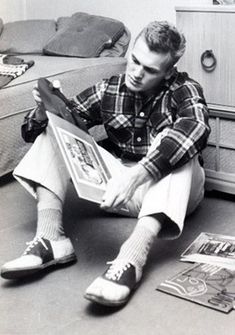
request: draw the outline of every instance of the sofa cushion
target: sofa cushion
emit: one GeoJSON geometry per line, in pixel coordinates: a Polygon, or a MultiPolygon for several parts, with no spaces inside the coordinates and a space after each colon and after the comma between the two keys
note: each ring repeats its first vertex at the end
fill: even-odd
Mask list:
{"type": "Polygon", "coordinates": [[[57,32],[44,47],[44,53],[46,54],[63,56],[84,57],[98,57],[103,49],[110,47],[123,35],[125,28],[123,24],[119,21],[105,17],[92,15],[85,13],[76,13],[69,17],[62,17],[57,20],[57,26],[58,30],[57,32]]]}
{"type": "Polygon", "coordinates": [[[4,24],[2,33],[0,37],[0,53],[17,54],[41,54],[44,46],[48,40],[56,33],[56,22],[53,20],[27,20],[23,21],[19,21],[11,22],[4,24]]]}

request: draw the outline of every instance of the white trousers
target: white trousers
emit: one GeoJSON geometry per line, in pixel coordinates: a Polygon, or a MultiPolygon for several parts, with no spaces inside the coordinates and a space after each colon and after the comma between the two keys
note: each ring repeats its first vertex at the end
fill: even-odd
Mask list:
{"type": "MultiPolygon", "coordinates": [[[[168,238],[177,238],[182,232],[186,215],[195,210],[203,198],[204,194],[205,173],[199,162],[197,156],[182,167],[176,170],[158,182],[151,181],[140,186],[136,191],[132,199],[128,202],[127,207],[129,211],[128,216],[140,217],[159,214],[163,223],[159,237],[168,238]]],[[[35,186],[39,184],[53,192],[64,202],[66,192],[70,179],[68,172],[62,159],[61,155],[49,127],[47,131],[40,135],[16,168],[13,173],[14,177],[36,198],[36,190],[35,186]]],[[[110,172],[113,177],[123,174],[131,166],[137,163],[124,162],[117,158],[101,147],[99,147],[102,156],[110,172]]],[[[154,150],[154,148],[161,139],[161,133],[154,142],[150,150],[154,150]]],[[[109,211],[117,213],[116,208],[109,211]]]]}

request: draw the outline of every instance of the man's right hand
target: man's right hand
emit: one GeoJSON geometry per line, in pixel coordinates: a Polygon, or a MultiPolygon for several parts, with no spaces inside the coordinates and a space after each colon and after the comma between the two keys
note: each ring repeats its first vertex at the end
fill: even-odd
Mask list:
{"type": "Polygon", "coordinates": [[[137,188],[144,183],[148,181],[152,180],[152,177],[148,171],[140,164],[136,164],[135,166],[131,167],[126,167],[125,173],[118,177],[112,178],[108,181],[106,191],[103,197],[102,202],[100,206],[103,209],[107,209],[111,208],[120,207],[126,204],[132,197],[137,188]]]}
{"type": "Polygon", "coordinates": [[[33,96],[36,103],[39,105],[42,103],[41,97],[39,92],[37,86],[35,86],[32,91],[33,96]]]}
{"type": "MultiPolygon", "coordinates": [[[[37,85],[38,84],[36,84],[32,91],[33,96],[36,103],[39,105],[43,102],[42,101],[37,85]]],[[[53,87],[60,90],[62,93],[61,85],[59,80],[54,80],[52,83],[53,87]]]]}

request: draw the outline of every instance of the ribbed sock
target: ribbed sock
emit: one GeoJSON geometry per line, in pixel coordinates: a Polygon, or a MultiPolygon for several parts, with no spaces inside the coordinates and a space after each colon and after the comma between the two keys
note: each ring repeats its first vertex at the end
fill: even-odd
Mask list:
{"type": "Polygon", "coordinates": [[[140,272],[142,272],[142,269],[146,262],[151,247],[160,229],[160,223],[153,218],[148,219],[143,221],[138,222],[133,232],[120,248],[120,251],[117,257],[119,259],[125,259],[127,260],[136,267],[137,267],[140,272]]]}
{"type": "Polygon", "coordinates": [[[37,206],[38,212],[37,228],[36,235],[37,236],[43,237],[50,240],[56,240],[63,239],[66,237],[64,233],[62,218],[62,209],[63,205],[61,200],[52,192],[38,185],[37,190],[38,202],[37,206]]]}
{"type": "Polygon", "coordinates": [[[37,227],[36,236],[44,237],[45,238],[51,240],[56,240],[63,239],[66,237],[65,236],[62,223],[62,212],[56,209],[50,208],[46,209],[43,209],[38,211],[38,216],[37,227]]]}

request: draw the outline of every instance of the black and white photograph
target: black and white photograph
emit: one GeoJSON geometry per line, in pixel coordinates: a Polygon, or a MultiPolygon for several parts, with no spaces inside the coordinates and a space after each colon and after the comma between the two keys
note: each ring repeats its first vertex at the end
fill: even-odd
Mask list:
{"type": "Polygon", "coordinates": [[[143,335],[210,335],[233,334],[235,327],[235,76],[235,0],[0,0],[0,335],[143,335]]]}

